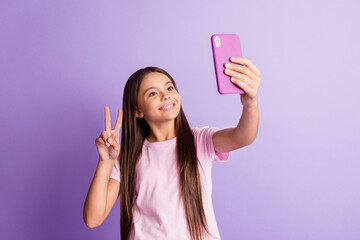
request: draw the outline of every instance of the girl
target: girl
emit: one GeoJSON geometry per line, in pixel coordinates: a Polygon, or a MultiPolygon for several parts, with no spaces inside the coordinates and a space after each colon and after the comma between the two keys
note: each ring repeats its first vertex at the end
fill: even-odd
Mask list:
{"type": "Polygon", "coordinates": [[[135,239],[195,239],[220,239],[211,200],[212,183],[211,178],[211,168],[214,161],[227,161],[229,152],[251,144],[255,140],[258,128],[259,116],[257,101],[257,94],[260,83],[260,70],[248,59],[233,56],[230,62],[225,64],[225,73],[231,77],[231,81],[243,89],[247,93],[240,95],[243,108],[243,112],[237,127],[220,130],[214,127],[190,128],[181,105],[181,100],[174,80],[166,71],[155,67],[147,67],[139,70],[130,76],[125,86],[123,100],[123,110],[119,109],[115,128],[111,130],[111,125],[109,108],[105,106],[105,129],[95,141],[99,155],[98,165],[84,204],[84,221],[89,228],[98,227],[105,220],[117,199],[120,195],[121,236],[122,240],[135,239]],[[119,141],[120,130],[122,124],[121,147],[119,141]]]}

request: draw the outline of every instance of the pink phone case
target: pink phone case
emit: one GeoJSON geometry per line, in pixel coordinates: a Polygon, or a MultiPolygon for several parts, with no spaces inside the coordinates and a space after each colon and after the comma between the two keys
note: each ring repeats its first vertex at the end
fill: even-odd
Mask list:
{"type": "Polygon", "coordinates": [[[211,38],[213,56],[217,83],[218,92],[221,94],[244,94],[245,92],[239,87],[230,81],[230,77],[224,73],[225,68],[224,65],[227,62],[231,62],[229,58],[233,56],[238,57],[242,57],[241,47],[240,42],[238,35],[234,34],[214,34],[211,38]]]}

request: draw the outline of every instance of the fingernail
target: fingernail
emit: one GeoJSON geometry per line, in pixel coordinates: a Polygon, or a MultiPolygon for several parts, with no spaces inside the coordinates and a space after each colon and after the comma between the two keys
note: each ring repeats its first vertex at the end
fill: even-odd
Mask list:
{"type": "Polygon", "coordinates": [[[110,139],[109,137],[108,142],[110,142],[111,144],[112,140],[111,137],[110,139]]]}

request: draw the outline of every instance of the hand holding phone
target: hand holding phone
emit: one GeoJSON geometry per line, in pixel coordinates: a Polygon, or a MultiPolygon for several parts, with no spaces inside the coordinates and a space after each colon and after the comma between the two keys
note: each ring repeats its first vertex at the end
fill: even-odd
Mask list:
{"type": "Polygon", "coordinates": [[[224,65],[226,62],[230,62],[230,57],[242,57],[241,47],[240,42],[238,35],[234,34],[214,34],[211,38],[213,56],[217,83],[218,92],[221,94],[245,94],[245,91],[230,81],[230,77],[224,73],[225,68],[224,65]]]}

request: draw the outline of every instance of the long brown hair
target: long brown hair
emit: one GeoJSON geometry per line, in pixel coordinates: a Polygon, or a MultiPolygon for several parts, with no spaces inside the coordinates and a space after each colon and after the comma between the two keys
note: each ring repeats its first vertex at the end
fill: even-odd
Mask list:
{"type": "MultiPolygon", "coordinates": [[[[136,117],[136,112],[138,93],[140,85],[146,74],[153,72],[158,72],[166,75],[172,82],[176,90],[178,90],[174,80],[165,70],[157,67],[146,67],[137,71],[130,76],[125,86],[123,98],[123,119],[121,139],[120,166],[121,177],[120,190],[120,213],[121,219],[120,223],[121,235],[121,240],[129,240],[133,219],[133,205],[135,204],[136,168],[139,157],[142,151],[143,142],[150,132],[150,128],[145,119],[136,117]]],[[[203,207],[201,180],[198,169],[198,162],[193,134],[181,106],[179,114],[175,119],[175,129],[177,140],[177,159],[178,171],[180,178],[180,194],[184,201],[184,206],[186,213],[188,226],[191,238],[195,240],[201,240],[205,231],[211,235],[208,230],[207,222],[203,207]]]]}

